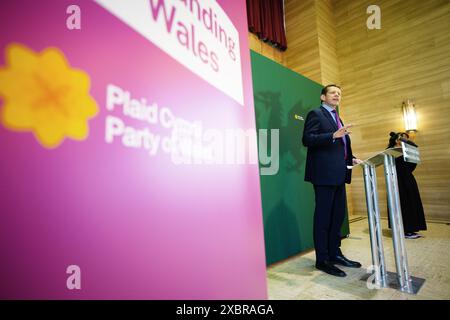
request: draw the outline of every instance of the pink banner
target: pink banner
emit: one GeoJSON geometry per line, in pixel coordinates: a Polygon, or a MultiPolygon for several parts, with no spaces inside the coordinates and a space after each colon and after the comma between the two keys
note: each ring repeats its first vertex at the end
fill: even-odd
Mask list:
{"type": "MultiPolygon", "coordinates": [[[[237,161],[226,142],[230,131],[255,130],[255,125],[247,33],[245,1],[166,1],[162,0],[134,1],[17,1],[1,2],[0,36],[0,137],[1,155],[0,178],[1,193],[0,210],[0,299],[267,299],[263,232],[258,164],[237,161]]],[[[257,156],[247,145],[248,158],[257,156]]],[[[248,143],[256,143],[256,138],[252,136],[248,143]]]]}

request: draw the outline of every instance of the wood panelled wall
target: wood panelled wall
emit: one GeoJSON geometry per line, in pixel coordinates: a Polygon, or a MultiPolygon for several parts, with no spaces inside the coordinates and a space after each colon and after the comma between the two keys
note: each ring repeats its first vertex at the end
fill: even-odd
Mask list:
{"type": "MultiPolygon", "coordinates": [[[[377,4],[381,10],[381,30],[368,30],[366,26],[367,13],[366,8],[373,3],[369,1],[358,1],[338,0],[333,3],[336,17],[337,51],[341,81],[343,89],[342,116],[347,123],[352,122],[357,125],[353,128],[352,145],[355,153],[361,158],[367,158],[376,151],[386,148],[390,131],[404,131],[401,108],[402,101],[408,98],[414,99],[417,108],[419,129],[415,139],[420,148],[422,161],[414,173],[420,189],[425,212],[427,218],[450,220],[450,31],[450,3],[446,0],[378,0],[377,4]]],[[[366,211],[364,189],[361,171],[354,173],[354,179],[352,184],[353,206],[354,213],[364,215],[366,211]]],[[[383,170],[377,170],[380,200],[382,204],[386,202],[383,170]]],[[[382,214],[386,215],[386,205],[380,205],[382,214]]]]}
{"type": "MultiPolygon", "coordinates": [[[[343,100],[340,108],[342,117],[346,123],[353,123],[352,144],[355,154],[363,159],[386,147],[390,131],[404,131],[401,108],[402,101],[409,98],[414,100],[417,108],[419,130],[414,139],[421,149],[422,162],[414,173],[420,189],[427,219],[450,220],[450,32],[450,3],[446,0],[380,0],[376,3],[381,9],[381,30],[367,30],[366,21],[369,16],[366,12],[367,7],[374,3],[364,0],[285,0],[288,49],[283,53],[249,36],[252,49],[321,84],[340,83],[343,88],[343,100]]],[[[366,208],[362,173],[360,169],[354,172],[352,185],[348,189],[350,213],[354,215],[366,215],[366,208]]],[[[386,215],[386,202],[383,170],[377,169],[381,214],[386,215]]]]}
{"type": "Polygon", "coordinates": [[[321,83],[324,84],[340,83],[339,69],[336,44],[336,17],[335,19],[333,4],[331,0],[315,0],[315,6],[318,34],[320,61],[321,83]]]}
{"type": "Polygon", "coordinates": [[[291,69],[317,82],[321,83],[321,71],[320,60],[319,43],[318,39],[319,35],[317,21],[317,15],[315,5],[316,0],[304,0],[300,1],[288,0],[285,3],[285,12],[286,36],[288,47],[286,51],[286,66],[291,69]]]}

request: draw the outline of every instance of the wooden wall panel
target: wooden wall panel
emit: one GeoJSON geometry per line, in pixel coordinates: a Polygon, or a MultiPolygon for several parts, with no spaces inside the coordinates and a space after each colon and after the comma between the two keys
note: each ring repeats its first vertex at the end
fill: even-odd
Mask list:
{"type": "MultiPolygon", "coordinates": [[[[335,0],[334,4],[335,8],[337,43],[337,54],[343,90],[342,115],[345,121],[355,123],[352,138],[354,152],[361,158],[366,158],[374,152],[385,148],[391,131],[403,131],[401,107],[402,101],[408,98],[414,99],[417,108],[419,130],[415,139],[420,148],[423,162],[416,169],[415,174],[420,190],[427,219],[450,220],[450,145],[449,140],[450,96],[450,3],[445,0],[430,0],[426,1],[412,0],[382,0],[377,2],[381,9],[381,30],[368,30],[366,26],[366,9],[372,2],[366,1],[335,0]]],[[[364,188],[361,170],[354,172],[352,187],[353,208],[356,214],[366,215],[364,188]]],[[[384,173],[377,169],[380,201],[385,202],[384,173]]],[[[382,214],[386,215],[386,205],[381,205],[382,214]]]]}
{"type": "Polygon", "coordinates": [[[286,33],[288,48],[285,54],[287,67],[317,82],[321,83],[322,78],[320,64],[319,43],[318,39],[319,35],[317,21],[317,14],[315,4],[316,0],[285,0],[285,18],[287,33],[286,33]]]}
{"type": "Polygon", "coordinates": [[[315,6],[317,23],[319,48],[321,79],[321,83],[325,85],[335,83],[340,83],[340,80],[336,47],[336,24],[334,14],[334,7],[331,0],[315,0],[315,6]]]}

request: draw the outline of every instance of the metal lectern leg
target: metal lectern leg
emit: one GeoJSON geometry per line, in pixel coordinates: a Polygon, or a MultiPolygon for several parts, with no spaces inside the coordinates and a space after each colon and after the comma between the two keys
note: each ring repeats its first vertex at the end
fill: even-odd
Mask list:
{"type": "Polygon", "coordinates": [[[384,255],[384,251],[382,237],[382,227],[380,217],[380,213],[378,203],[378,196],[377,185],[376,170],[375,166],[370,166],[370,170],[372,178],[373,190],[373,194],[375,214],[374,216],[375,220],[376,228],[375,227],[378,247],[377,253],[379,258],[380,267],[380,271],[383,283],[383,287],[387,285],[387,274],[385,260],[384,255]]]}
{"type": "Polygon", "coordinates": [[[393,156],[385,154],[384,157],[384,166],[386,182],[387,196],[391,226],[397,274],[400,287],[401,290],[409,293],[413,293],[413,290],[409,274],[406,251],[404,243],[404,233],[398,191],[398,187],[395,164],[395,160],[393,156]]]}
{"type": "Polygon", "coordinates": [[[371,165],[365,164],[364,167],[364,176],[367,208],[369,224],[372,258],[372,262],[374,267],[375,279],[376,285],[380,287],[386,287],[387,283],[386,269],[385,264],[382,237],[382,233],[378,203],[376,180],[376,174],[375,167],[371,165]]]}

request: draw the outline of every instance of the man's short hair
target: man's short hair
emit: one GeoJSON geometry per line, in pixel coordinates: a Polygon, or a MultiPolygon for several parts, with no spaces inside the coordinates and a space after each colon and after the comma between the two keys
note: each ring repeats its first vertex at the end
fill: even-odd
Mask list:
{"type": "MultiPolygon", "coordinates": [[[[322,88],[321,93],[321,95],[326,95],[328,91],[329,88],[332,87],[336,87],[340,89],[341,89],[341,87],[335,84],[329,84],[322,88]]],[[[322,98],[321,100],[321,104],[323,102],[322,98]]]]}
{"type": "Polygon", "coordinates": [[[323,88],[321,91],[321,95],[326,95],[328,91],[328,88],[332,87],[336,87],[340,89],[341,89],[341,87],[335,84],[330,84],[324,87],[323,88]]]}

